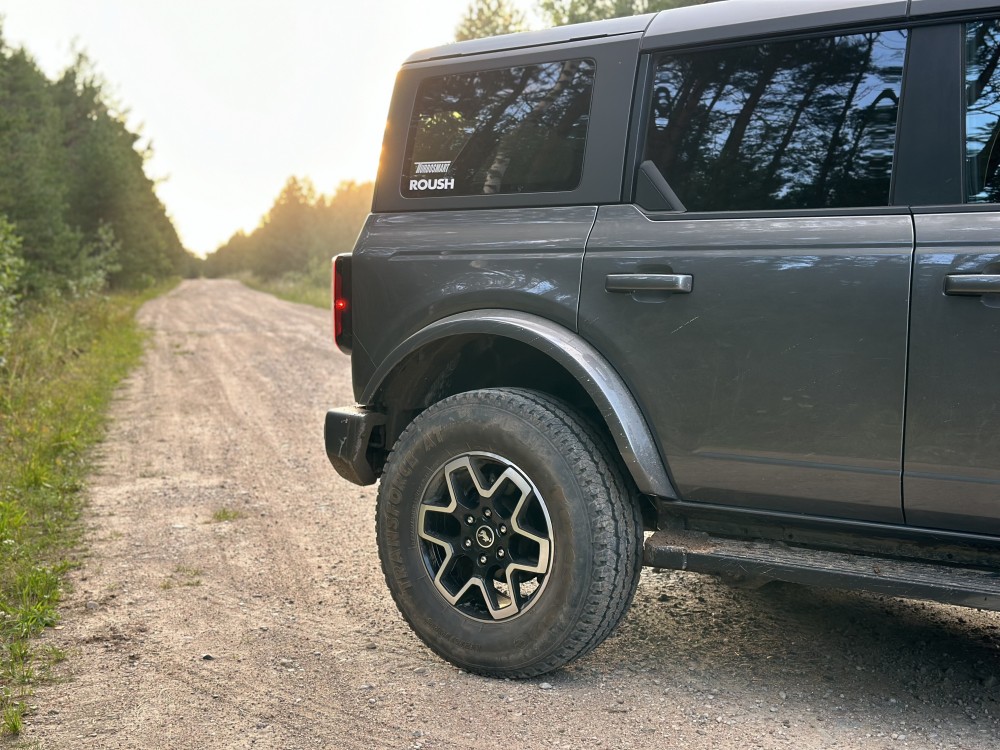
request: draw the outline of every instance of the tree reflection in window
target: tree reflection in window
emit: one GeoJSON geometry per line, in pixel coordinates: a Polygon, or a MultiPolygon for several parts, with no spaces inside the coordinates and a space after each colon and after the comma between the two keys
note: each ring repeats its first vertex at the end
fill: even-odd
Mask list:
{"type": "Polygon", "coordinates": [[[905,31],[893,30],[829,38],[800,40],[661,57],[657,62],[651,120],[647,132],[645,158],[653,161],[689,210],[715,211],[888,205],[899,96],[906,43],[905,31]]]}
{"type": "Polygon", "coordinates": [[[967,201],[974,203],[1000,203],[1000,151],[997,147],[997,141],[1000,136],[1000,74],[997,67],[1000,62],[1000,21],[994,19],[967,24],[966,31],[965,100],[966,104],[966,177],[967,201]]]}
{"type": "Polygon", "coordinates": [[[401,188],[405,197],[424,197],[430,195],[472,195],[573,190],[580,183],[594,78],[594,62],[582,59],[434,77],[424,80],[419,87],[413,114],[401,188]],[[412,189],[412,181],[430,177],[455,180],[451,183],[436,183],[432,190],[412,189]]]}

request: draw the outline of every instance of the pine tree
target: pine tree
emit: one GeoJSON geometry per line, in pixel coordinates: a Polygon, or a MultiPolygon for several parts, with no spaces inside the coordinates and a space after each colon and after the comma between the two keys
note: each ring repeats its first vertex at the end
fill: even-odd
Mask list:
{"type": "Polygon", "coordinates": [[[190,267],[191,262],[144,169],[149,150],[139,148],[139,135],[128,129],[124,113],[111,106],[90,61],[82,54],[57,81],[49,81],[25,50],[8,48],[0,30],[0,213],[8,219],[20,240],[19,256],[24,262],[22,285],[30,295],[48,290],[82,292],[107,286],[142,286],[190,267]]]}
{"type": "Polygon", "coordinates": [[[645,14],[680,7],[701,4],[715,0],[540,0],[537,4],[539,11],[549,26],[556,26],[612,18],[645,14]]]}
{"type": "Polygon", "coordinates": [[[462,41],[523,31],[528,29],[525,14],[521,11],[509,0],[472,0],[455,32],[455,41],[462,41]]]}

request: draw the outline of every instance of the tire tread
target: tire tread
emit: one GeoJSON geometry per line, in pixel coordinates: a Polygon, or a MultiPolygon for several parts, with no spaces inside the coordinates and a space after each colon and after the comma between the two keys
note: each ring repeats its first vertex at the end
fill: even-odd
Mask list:
{"type": "MultiPolygon", "coordinates": [[[[552,671],[590,652],[611,634],[627,612],[637,587],[641,566],[642,522],[638,500],[630,494],[631,483],[624,473],[608,439],[571,406],[546,394],[530,390],[512,389],[486,389],[458,394],[442,400],[421,413],[403,432],[386,462],[385,473],[390,475],[400,446],[407,445],[421,429],[423,422],[440,411],[462,405],[489,405],[518,414],[534,423],[578,469],[589,518],[592,522],[593,572],[583,612],[570,633],[549,654],[519,669],[491,669],[471,664],[459,664],[464,668],[482,675],[512,678],[530,678],[552,671]]],[[[382,570],[398,608],[412,628],[413,623],[400,601],[392,584],[385,555],[380,555],[382,570]]],[[[457,663],[432,642],[428,646],[445,658],[457,663]]]]}

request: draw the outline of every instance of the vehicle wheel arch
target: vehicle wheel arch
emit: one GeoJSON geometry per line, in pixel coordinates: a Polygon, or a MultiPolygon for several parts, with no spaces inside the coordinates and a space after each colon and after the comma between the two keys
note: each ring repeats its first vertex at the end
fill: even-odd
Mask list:
{"type": "Polygon", "coordinates": [[[621,377],[592,345],[568,328],[541,317],[517,311],[481,310],[447,317],[411,335],[382,362],[364,390],[361,402],[388,414],[385,441],[387,451],[414,417],[432,404],[454,394],[482,388],[503,387],[530,388],[564,400],[592,420],[614,445],[625,472],[643,495],[678,498],[668,470],[661,459],[652,434],[637,403],[621,377]]]}

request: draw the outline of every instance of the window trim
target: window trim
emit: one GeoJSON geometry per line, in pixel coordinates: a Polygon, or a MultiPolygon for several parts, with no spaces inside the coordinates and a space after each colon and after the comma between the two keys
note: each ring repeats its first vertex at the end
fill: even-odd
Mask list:
{"type": "Polygon", "coordinates": [[[892,205],[878,206],[816,208],[771,209],[722,211],[689,211],[685,212],[665,211],[650,211],[635,205],[637,209],[651,221],[692,221],[782,218],[815,218],[861,216],[909,215],[911,211],[908,206],[898,206],[892,205]]]}
{"type": "Polygon", "coordinates": [[[912,214],[917,215],[946,214],[961,213],[984,213],[997,212],[1000,208],[1000,204],[992,203],[963,203],[959,204],[926,205],[918,206],[914,206],[909,209],[912,214]]]}
{"type": "Polygon", "coordinates": [[[589,39],[542,48],[407,64],[400,70],[390,107],[373,202],[373,213],[449,210],[596,205],[620,202],[627,136],[635,82],[635,72],[641,33],[605,38],[589,39]],[[423,79],[448,74],[561,61],[586,57],[596,62],[595,80],[581,183],[576,189],[569,191],[534,193],[506,193],[491,195],[405,197],[400,193],[403,158],[418,86],[423,79]]]}
{"type": "Polygon", "coordinates": [[[964,107],[962,103],[962,23],[947,22],[912,26],[902,93],[896,155],[893,171],[893,204],[909,206],[948,205],[964,202],[964,107]],[[943,91],[952,97],[953,107],[941,106],[943,91]]]}
{"type": "Polygon", "coordinates": [[[637,184],[639,167],[641,163],[644,149],[646,131],[648,127],[649,115],[652,104],[651,88],[655,72],[654,54],[644,52],[639,58],[636,75],[635,90],[640,93],[634,97],[628,132],[628,141],[622,186],[622,203],[633,203],[637,184]]]}

